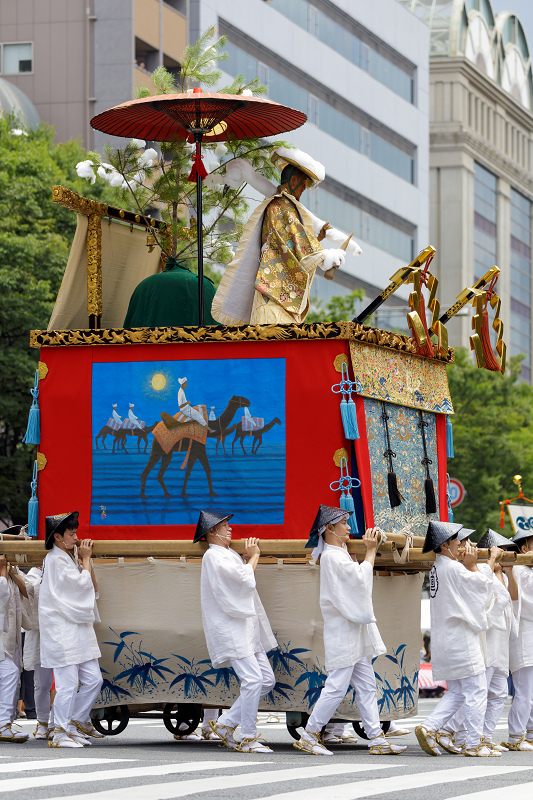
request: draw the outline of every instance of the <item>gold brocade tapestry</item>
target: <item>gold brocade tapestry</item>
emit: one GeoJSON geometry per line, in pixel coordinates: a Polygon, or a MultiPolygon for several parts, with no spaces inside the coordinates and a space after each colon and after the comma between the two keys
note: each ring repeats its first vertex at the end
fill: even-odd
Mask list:
{"type": "Polygon", "coordinates": [[[350,348],[353,371],[358,393],[365,397],[383,400],[387,402],[432,412],[450,414],[454,413],[448,386],[445,363],[439,361],[371,345],[350,341],[350,348]]]}

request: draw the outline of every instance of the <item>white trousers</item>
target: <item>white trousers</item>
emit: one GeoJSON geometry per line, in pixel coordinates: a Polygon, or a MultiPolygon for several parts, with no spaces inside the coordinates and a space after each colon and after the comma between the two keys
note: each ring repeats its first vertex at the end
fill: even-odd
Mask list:
{"type": "Polygon", "coordinates": [[[90,718],[90,712],[99,693],[103,681],[99,665],[98,659],[93,659],[80,664],[54,668],[56,695],[54,701],[54,725],[67,731],[72,720],[86,724],[90,718]]]}
{"type": "Polygon", "coordinates": [[[528,731],[533,732],[533,665],[516,670],[512,675],[515,690],[515,694],[508,717],[509,735],[515,737],[520,737],[528,731]]]}
{"type": "MultiPolygon", "coordinates": [[[[508,693],[507,675],[503,672],[489,666],[486,670],[487,696],[487,704],[483,728],[483,735],[491,741],[497,723],[501,715],[508,693]]],[[[444,727],[456,734],[455,739],[458,744],[466,744],[466,708],[464,703],[444,727]]]]}
{"type": "Polygon", "coordinates": [[[306,731],[320,731],[330,721],[346,694],[350,685],[355,689],[357,704],[362,722],[369,739],[382,734],[377,703],[377,692],[375,675],[369,658],[364,658],[352,667],[332,670],[328,675],[327,679],[306,726],[306,731]]]}
{"type": "Polygon", "coordinates": [[[205,426],[207,423],[201,410],[188,404],[188,405],[180,409],[181,413],[189,419],[197,422],[203,426],[205,426]]]}
{"type": "Polygon", "coordinates": [[[16,715],[17,704],[19,692],[20,680],[19,655],[17,646],[15,654],[16,661],[13,661],[10,657],[6,655],[4,660],[0,661],[0,728],[13,722],[16,715]]]}
{"type": "MultiPolygon", "coordinates": [[[[43,723],[48,724],[50,716],[50,693],[54,678],[54,671],[50,668],[45,668],[37,664],[34,668],[34,692],[36,715],[38,721],[43,723]]],[[[53,720],[51,720],[49,725],[53,726],[53,720]]]]}
{"type": "Polygon", "coordinates": [[[484,721],[487,703],[487,688],[485,672],[478,675],[456,680],[448,680],[448,690],[443,696],[432,713],[423,723],[429,730],[435,731],[446,726],[449,720],[464,703],[465,710],[464,725],[466,729],[466,737],[465,744],[468,749],[474,748],[478,746],[483,733],[484,721]]]}
{"type": "Polygon", "coordinates": [[[239,678],[240,682],[240,695],[232,706],[219,717],[218,722],[223,725],[233,728],[240,724],[242,737],[251,738],[257,736],[257,716],[260,699],[267,694],[274,688],[276,680],[268,659],[265,652],[260,652],[245,658],[232,660],[231,665],[239,678]]]}
{"type": "Polygon", "coordinates": [[[219,709],[209,708],[203,708],[203,721],[202,726],[209,729],[209,722],[211,721],[216,722],[219,717],[219,709]]]}

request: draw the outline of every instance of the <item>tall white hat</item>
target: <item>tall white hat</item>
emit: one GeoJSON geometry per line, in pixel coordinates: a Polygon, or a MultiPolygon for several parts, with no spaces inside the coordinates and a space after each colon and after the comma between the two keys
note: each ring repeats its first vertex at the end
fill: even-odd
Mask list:
{"type": "Polygon", "coordinates": [[[272,153],[271,158],[272,162],[281,172],[286,165],[290,164],[296,167],[308,176],[306,183],[307,188],[313,188],[323,181],[325,177],[325,167],[306,153],[297,148],[291,148],[281,147],[272,153]]]}
{"type": "Polygon", "coordinates": [[[177,378],[181,386],[182,385],[187,381],[187,378],[185,377],[181,378],[177,378]]]}

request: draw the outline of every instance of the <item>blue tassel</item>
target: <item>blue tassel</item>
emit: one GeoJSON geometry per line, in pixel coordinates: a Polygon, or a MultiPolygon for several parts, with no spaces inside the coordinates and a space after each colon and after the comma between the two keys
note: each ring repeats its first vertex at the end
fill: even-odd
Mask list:
{"type": "Polygon", "coordinates": [[[334,393],[342,393],[342,399],[340,404],[340,408],[345,438],[349,440],[360,439],[359,434],[357,420],[356,407],[352,397],[352,392],[356,390],[356,382],[352,382],[349,377],[347,364],[343,362],[341,366],[341,382],[331,388],[334,393]]]}
{"type": "Polygon", "coordinates": [[[36,369],[34,387],[31,391],[33,397],[33,401],[29,413],[28,423],[26,432],[22,442],[26,444],[40,444],[40,411],[38,403],[38,399],[39,391],[38,387],[39,383],[39,373],[36,369]]]}
{"type": "Polygon", "coordinates": [[[30,538],[38,538],[38,512],[39,508],[38,499],[36,495],[37,491],[37,461],[34,461],[33,478],[31,484],[32,495],[28,504],[28,534],[30,538]]]}
{"type": "Polygon", "coordinates": [[[351,530],[352,536],[358,535],[359,533],[355,512],[355,508],[353,498],[351,494],[346,494],[342,493],[340,499],[340,507],[344,510],[352,513],[348,520],[349,525],[351,530]]]}
{"type": "Polygon", "coordinates": [[[447,454],[447,458],[454,458],[453,433],[453,427],[449,415],[446,415],[446,440],[447,454]]]}

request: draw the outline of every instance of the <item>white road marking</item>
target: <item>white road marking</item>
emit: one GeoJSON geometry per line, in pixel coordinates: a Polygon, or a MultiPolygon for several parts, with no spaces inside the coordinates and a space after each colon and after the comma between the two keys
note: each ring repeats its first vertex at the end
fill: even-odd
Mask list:
{"type": "Polygon", "coordinates": [[[95,765],[128,762],[134,762],[138,759],[113,759],[107,758],[103,759],[86,757],[88,758],[55,758],[39,760],[5,763],[2,764],[2,772],[19,771],[26,771],[42,769],[67,768],[88,765],[95,765]]]}
{"type": "MultiPolygon", "coordinates": [[[[470,766],[461,768],[441,770],[421,773],[419,772],[387,778],[369,780],[302,790],[280,794],[265,796],[262,800],[323,800],[325,796],[330,800],[354,800],[392,792],[395,796],[399,791],[414,790],[429,786],[497,776],[533,769],[533,767],[509,767],[470,766]]],[[[515,799],[513,790],[513,800],[515,799]]]]}
{"type": "Polygon", "coordinates": [[[455,796],[452,800],[501,800],[502,797],[512,795],[513,800],[530,800],[533,795],[533,783],[529,782],[522,784],[516,784],[472,793],[465,795],[455,796]]]}
{"type": "MultiPolygon", "coordinates": [[[[202,771],[208,769],[223,769],[235,767],[235,762],[229,761],[225,762],[219,761],[182,763],[177,762],[173,764],[134,768],[94,771],[79,773],[65,773],[58,775],[49,775],[37,777],[14,778],[0,781],[0,793],[11,791],[12,792],[58,785],[67,785],[119,779],[133,779],[145,777],[155,777],[167,774],[202,771]]],[[[255,761],[247,762],[254,766],[263,763],[273,763],[272,762],[255,761]]],[[[71,760],[63,760],[63,764],[69,766],[74,760],[81,761],[81,759],[73,759],[71,760]]]]}
{"type": "MultiPolygon", "coordinates": [[[[136,786],[75,795],[75,800],[165,800],[213,791],[261,785],[278,782],[326,777],[355,772],[374,771],[403,766],[396,763],[355,765],[351,763],[342,765],[328,765],[286,769],[268,772],[264,771],[245,774],[202,779],[198,780],[136,786]]],[[[258,763],[244,760],[238,762],[232,760],[227,766],[245,766],[258,763]]],[[[209,762],[204,762],[197,768],[210,769],[209,762]]],[[[64,800],[64,796],[50,799],[51,800],[64,800]]],[[[268,764],[273,762],[263,761],[259,763],[268,764]]],[[[322,793],[321,800],[326,796],[322,793]]],[[[175,772],[179,771],[179,765],[175,772]]]]}

